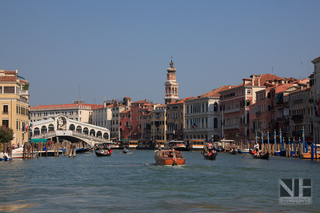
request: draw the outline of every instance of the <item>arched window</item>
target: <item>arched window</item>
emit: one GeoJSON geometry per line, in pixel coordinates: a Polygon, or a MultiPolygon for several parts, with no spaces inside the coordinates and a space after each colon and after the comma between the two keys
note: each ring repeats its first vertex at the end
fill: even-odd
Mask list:
{"type": "Polygon", "coordinates": [[[34,136],[35,136],[40,134],[40,130],[37,126],[34,130],[34,136]]]}
{"type": "Polygon", "coordinates": [[[109,134],[108,133],[104,133],[103,136],[104,139],[109,139],[109,134]]]}
{"type": "Polygon", "coordinates": [[[214,128],[218,128],[218,119],[216,118],[214,118],[214,128]]]}
{"type": "Polygon", "coordinates": [[[102,132],[100,131],[97,132],[97,137],[103,138],[102,137],[102,132]]]}
{"type": "Polygon", "coordinates": [[[82,133],[82,129],[81,126],[77,126],[76,131],[76,132],[81,133],[82,133]]]}
{"type": "Polygon", "coordinates": [[[214,111],[218,111],[218,105],[216,101],[214,104],[214,111]]]}
{"type": "Polygon", "coordinates": [[[95,136],[95,131],[96,130],[92,129],[90,131],[90,136],[95,136]]]}
{"type": "Polygon", "coordinates": [[[69,130],[74,131],[75,130],[75,126],[76,125],[72,124],[69,126],[69,130]]]}
{"type": "Polygon", "coordinates": [[[89,130],[88,129],[86,126],[83,130],[83,133],[87,135],[88,135],[89,130]]]}
{"type": "Polygon", "coordinates": [[[54,125],[53,124],[49,124],[48,129],[49,132],[54,131],[54,125]]]}
{"type": "Polygon", "coordinates": [[[46,126],[42,126],[41,129],[41,134],[43,134],[47,133],[47,127],[46,126]]]}

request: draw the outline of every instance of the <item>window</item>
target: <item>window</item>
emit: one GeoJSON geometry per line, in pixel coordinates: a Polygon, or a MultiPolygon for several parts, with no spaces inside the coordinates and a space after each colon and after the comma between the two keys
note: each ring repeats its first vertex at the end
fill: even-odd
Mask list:
{"type": "Polygon", "coordinates": [[[247,91],[247,94],[251,94],[251,90],[249,88],[247,91]]]}
{"type": "Polygon", "coordinates": [[[8,128],[9,126],[9,120],[5,119],[3,120],[2,121],[2,125],[8,128]]]}
{"type": "Polygon", "coordinates": [[[3,114],[8,114],[8,106],[9,105],[5,104],[3,106],[3,114]]]}
{"type": "Polygon", "coordinates": [[[15,88],[12,86],[4,86],[4,94],[14,94],[15,92],[15,88]]]}

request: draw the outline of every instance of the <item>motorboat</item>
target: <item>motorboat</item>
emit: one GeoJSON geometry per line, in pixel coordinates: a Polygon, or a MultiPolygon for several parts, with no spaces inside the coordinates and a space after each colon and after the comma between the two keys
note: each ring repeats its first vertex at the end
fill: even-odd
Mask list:
{"type": "Polygon", "coordinates": [[[161,165],[166,165],[170,166],[179,165],[185,165],[185,157],[184,159],[180,152],[181,151],[167,150],[164,150],[160,151],[156,151],[154,158],[156,162],[156,164],[161,165]]]}

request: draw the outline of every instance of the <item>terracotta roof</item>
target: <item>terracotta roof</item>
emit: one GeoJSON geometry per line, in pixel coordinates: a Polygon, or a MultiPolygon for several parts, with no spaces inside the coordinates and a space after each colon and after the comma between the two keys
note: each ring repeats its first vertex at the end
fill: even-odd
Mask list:
{"type": "Polygon", "coordinates": [[[32,106],[31,105],[30,110],[41,110],[58,109],[64,109],[77,108],[81,108],[85,107],[86,108],[88,107],[92,109],[96,109],[102,107],[103,107],[103,105],[91,104],[58,104],[56,105],[44,105],[32,106]]]}
{"type": "Polygon", "coordinates": [[[132,110],[131,109],[124,111],[120,112],[120,114],[123,114],[128,113],[132,110]]]}
{"type": "Polygon", "coordinates": [[[140,101],[132,102],[132,104],[137,103],[149,103],[145,100],[138,100],[140,101]]]}
{"type": "Polygon", "coordinates": [[[213,89],[213,90],[203,94],[195,98],[211,97],[220,97],[220,92],[231,89],[237,87],[235,86],[226,85],[216,89],[213,89]]]}
{"type": "Polygon", "coordinates": [[[156,106],[156,108],[160,108],[168,106],[165,104],[160,105],[156,106]]]}

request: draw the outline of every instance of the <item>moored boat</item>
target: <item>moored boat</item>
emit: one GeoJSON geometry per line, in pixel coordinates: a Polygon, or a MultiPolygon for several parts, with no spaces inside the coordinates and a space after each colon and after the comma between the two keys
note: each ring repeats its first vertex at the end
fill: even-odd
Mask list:
{"type": "Polygon", "coordinates": [[[8,161],[13,159],[9,157],[7,153],[0,152],[0,161],[8,161]]]}
{"type": "Polygon", "coordinates": [[[111,155],[113,151],[114,150],[107,151],[109,150],[103,150],[99,149],[101,150],[96,150],[95,152],[96,156],[100,157],[107,156],[111,156],[111,155]]]}
{"type": "Polygon", "coordinates": [[[242,154],[243,153],[249,153],[249,149],[238,149],[238,153],[242,154]]]}
{"type": "Polygon", "coordinates": [[[154,156],[155,162],[156,160],[156,164],[161,165],[168,165],[172,166],[177,165],[185,165],[185,160],[181,154],[180,151],[167,150],[163,150],[161,151],[157,151],[154,156]]]}
{"type": "MultiPolygon", "coordinates": [[[[12,159],[19,158],[23,158],[23,147],[21,147],[19,148],[13,149],[12,152],[12,159]]],[[[33,157],[35,157],[38,153],[38,151],[34,150],[33,153],[33,157]]]]}

